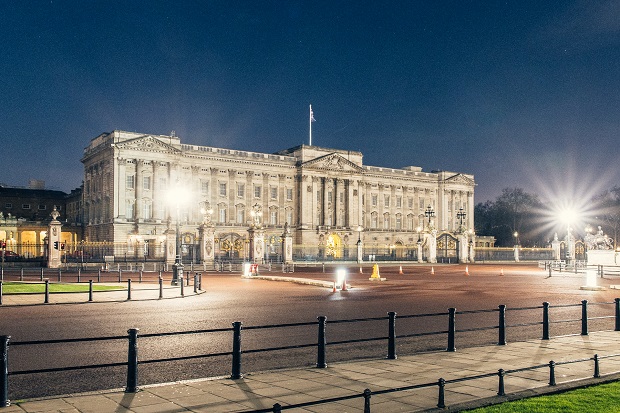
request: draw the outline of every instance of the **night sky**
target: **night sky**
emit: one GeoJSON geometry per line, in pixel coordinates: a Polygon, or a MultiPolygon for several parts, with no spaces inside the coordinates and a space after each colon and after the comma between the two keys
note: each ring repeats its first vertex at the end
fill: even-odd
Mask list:
{"type": "Polygon", "coordinates": [[[308,142],[308,105],[314,110],[313,145],[363,152],[366,165],[394,167],[421,166],[424,171],[447,170],[476,175],[476,202],[495,199],[505,187],[520,187],[545,199],[562,196],[589,197],[620,183],[620,1],[589,0],[565,1],[318,1],[109,1],[20,1],[0,0],[0,122],[2,138],[0,149],[0,183],[26,187],[29,178],[45,180],[48,188],[68,191],[80,185],[83,175],[81,155],[92,138],[115,129],[166,135],[174,130],[184,143],[271,153],[308,142]]]}

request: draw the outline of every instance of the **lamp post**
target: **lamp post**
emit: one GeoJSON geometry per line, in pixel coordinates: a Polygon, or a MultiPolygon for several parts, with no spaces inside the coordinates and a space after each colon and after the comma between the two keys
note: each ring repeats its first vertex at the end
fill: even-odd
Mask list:
{"type": "Polygon", "coordinates": [[[428,205],[424,214],[428,219],[428,226],[430,227],[431,222],[431,218],[435,216],[435,213],[433,209],[430,205],[428,205]]]}
{"type": "Polygon", "coordinates": [[[519,234],[516,230],[513,234],[513,236],[515,239],[515,247],[518,247],[520,245],[519,238],[519,234]]]}
{"type": "Polygon", "coordinates": [[[459,231],[462,231],[463,227],[463,221],[466,216],[466,212],[464,211],[462,207],[461,207],[456,215],[459,220],[459,231]]]}
{"type": "Polygon", "coordinates": [[[180,234],[180,204],[177,198],[176,205],[176,229],[175,240],[176,248],[175,261],[172,268],[172,278],[171,285],[179,285],[180,280],[183,276],[183,265],[181,259],[181,247],[180,243],[181,239],[180,234]]]}
{"type": "Polygon", "coordinates": [[[358,225],[357,228],[358,235],[357,248],[357,259],[358,263],[362,262],[363,260],[363,248],[361,238],[361,233],[363,230],[362,225],[358,225]]]}

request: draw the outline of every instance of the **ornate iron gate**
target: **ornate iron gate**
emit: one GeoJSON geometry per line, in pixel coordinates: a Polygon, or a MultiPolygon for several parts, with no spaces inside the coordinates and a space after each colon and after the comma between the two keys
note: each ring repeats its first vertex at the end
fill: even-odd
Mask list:
{"type": "Polygon", "coordinates": [[[458,239],[449,233],[441,233],[437,238],[437,261],[439,262],[454,263],[458,261],[458,239]]]}

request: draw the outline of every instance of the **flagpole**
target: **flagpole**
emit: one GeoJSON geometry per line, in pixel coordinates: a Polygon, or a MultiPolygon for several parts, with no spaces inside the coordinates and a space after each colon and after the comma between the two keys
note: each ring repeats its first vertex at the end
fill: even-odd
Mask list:
{"type": "Polygon", "coordinates": [[[312,146],[312,109],[310,104],[309,107],[309,146],[312,146]]]}

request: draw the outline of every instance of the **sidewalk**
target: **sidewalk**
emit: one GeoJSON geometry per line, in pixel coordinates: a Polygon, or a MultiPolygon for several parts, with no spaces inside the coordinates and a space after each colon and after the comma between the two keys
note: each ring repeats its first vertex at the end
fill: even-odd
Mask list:
{"type": "MultiPolygon", "coordinates": [[[[496,372],[500,369],[509,370],[557,362],[617,354],[620,331],[593,332],[586,336],[577,335],[513,343],[503,346],[488,346],[465,349],[459,349],[455,352],[432,352],[400,357],[395,360],[378,359],[329,364],[326,369],[306,368],[249,373],[237,381],[226,378],[206,379],[147,386],[141,386],[139,393],[124,393],[121,389],[35,400],[18,401],[9,407],[0,408],[1,413],[18,412],[208,412],[212,413],[239,412],[256,409],[270,409],[277,402],[282,406],[362,393],[367,388],[373,391],[433,382],[442,377],[447,381],[463,377],[496,372]]],[[[498,376],[445,384],[445,409],[437,409],[438,386],[371,396],[371,413],[434,411],[454,411],[506,400],[550,392],[586,384],[607,381],[620,377],[611,373],[620,371],[620,357],[600,359],[601,379],[592,379],[595,364],[591,361],[555,366],[556,386],[549,386],[549,367],[508,374],[504,377],[506,396],[497,396],[498,376]]],[[[364,399],[360,397],[351,400],[285,410],[289,412],[342,413],[364,411],[364,399]]]]}

